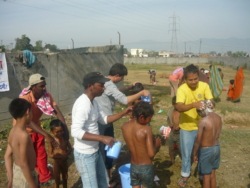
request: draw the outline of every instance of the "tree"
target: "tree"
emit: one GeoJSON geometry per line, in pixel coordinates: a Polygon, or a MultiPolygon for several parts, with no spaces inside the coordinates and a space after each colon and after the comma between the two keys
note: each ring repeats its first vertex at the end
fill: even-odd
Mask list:
{"type": "Polygon", "coordinates": [[[50,50],[51,52],[55,52],[59,51],[59,50],[56,45],[48,44],[47,45],[46,43],[45,48],[50,50]]]}
{"type": "Polygon", "coordinates": [[[230,56],[232,56],[232,51],[227,51],[227,55],[230,56]]]}
{"type": "Polygon", "coordinates": [[[242,57],[246,56],[246,52],[240,51],[238,51],[234,53],[233,52],[232,57],[242,57]]]}
{"type": "Polygon", "coordinates": [[[34,47],[34,51],[43,51],[42,42],[43,41],[40,40],[36,41],[36,45],[34,47]]]}
{"type": "Polygon", "coordinates": [[[127,48],[123,48],[123,52],[124,54],[128,54],[128,52],[127,48]]]}
{"type": "Polygon", "coordinates": [[[26,35],[22,35],[21,39],[17,38],[14,40],[16,41],[15,50],[22,50],[20,51],[27,50],[33,50],[33,47],[31,43],[30,45],[30,41],[31,41],[26,35]]]}
{"type": "Polygon", "coordinates": [[[210,51],[209,54],[213,56],[215,56],[217,53],[214,51],[210,51]]]}
{"type": "Polygon", "coordinates": [[[0,45],[0,51],[5,52],[6,50],[4,45],[0,45]]]}

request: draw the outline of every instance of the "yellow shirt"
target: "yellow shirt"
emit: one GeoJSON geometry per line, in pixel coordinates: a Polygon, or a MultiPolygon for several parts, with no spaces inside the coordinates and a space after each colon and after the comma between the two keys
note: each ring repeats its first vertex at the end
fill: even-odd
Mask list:
{"type": "MultiPolygon", "coordinates": [[[[177,103],[184,103],[185,105],[190,104],[194,102],[196,102],[207,99],[212,99],[213,97],[210,90],[209,86],[207,83],[201,82],[199,80],[196,90],[192,91],[188,86],[186,83],[180,86],[177,91],[177,103]]],[[[184,112],[181,112],[180,119],[180,128],[187,131],[197,130],[198,128],[198,122],[200,118],[196,111],[196,108],[193,108],[189,110],[184,112]]]]}

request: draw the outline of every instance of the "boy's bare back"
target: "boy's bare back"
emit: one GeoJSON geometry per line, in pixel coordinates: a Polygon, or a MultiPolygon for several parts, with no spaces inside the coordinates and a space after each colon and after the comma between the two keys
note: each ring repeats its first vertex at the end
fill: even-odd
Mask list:
{"type": "Polygon", "coordinates": [[[221,117],[217,114],[213,112],[210,112],[206,117],[202,118],[199,122],[199,129],[202,128],[203,130],[201,141],[201,147],[206,147],[213,146],[218,144],[218,141],[220,134],[222,126],[222,122],[221,117]]]}
{"type": "Polygon", "coordinates": [[[125,140],[129,150],[131,153],[131,163],[135,164],[136,165],[143,165],[152,164],[152,160],[155,154],[154,150],[153,141],[153,137],[151,127],[146,125],[142,125],[138,123],[137,124],[136,118],[133,118],[132,120],[123,124],[121,128],[123,133],[123,136],[125,140]]]}
{"type": "Polygon", "coordinates": [[[36,155],[34,149],[33,143],[30,136],[26,130],[24,126],[24,128],[20,128],[19,126],[15,126],[11,129],[8,140],[9,145],[11,148],[14,155],[15,163],[18,166],[24,165],[22,163],[24,162],[23,159],[26,160],[27,163],[30,170],[31,171],[35,169],[36,161],[36,155]]]}

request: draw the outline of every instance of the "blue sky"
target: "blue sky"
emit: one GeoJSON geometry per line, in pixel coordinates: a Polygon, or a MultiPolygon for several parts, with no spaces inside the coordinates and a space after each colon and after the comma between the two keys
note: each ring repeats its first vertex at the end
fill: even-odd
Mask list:
{"type": "MultiPolygon", "coordinates": [[[[200,40],[200,38],[219,39],[225,39],[233,37],[243,39],[250,38],[250,0],[125,0],[45,0],[41,1],[27,0],[8,0],[6,1],[0,0],[0,21],[1,25],[0,36],[0,40],[4,45],[12,43],[15,43],[15,38],[20,37],[25,34],[30,38],[33,45],[38,40],[42,40],[43,44],[48,43],[57,45],[61,49],[65,49],[72,46],[71,38],[75,44],[75,48],[87,46],[96,46],[109,45],[111,39],[113,44],[118,44],[118,30],[121,34],[121,43],[125,45],[131,43],[143,40],[148,40],[162,42],[166,42],[167,45],[165,50],[170,50],[170,44],[172,36],[171,30],[173,21],[169,18],[174,16],[174,12],[177,17],[176,20],[177,37],[178,43],[182,43],[190,41],[200,40]]],[[[226,48],[226,43],[223,47],[226,48]]]]}

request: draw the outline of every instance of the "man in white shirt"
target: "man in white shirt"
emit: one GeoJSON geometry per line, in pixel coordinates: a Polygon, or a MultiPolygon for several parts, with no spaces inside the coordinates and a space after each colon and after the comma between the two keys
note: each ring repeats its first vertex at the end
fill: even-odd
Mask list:
{"type": "Polygon", "coordinates": [[[72,120],[71,133],[74,138],[74,153],[75,163],[78,170],[81,175],[82,182],[84,187],[93,188],[108,188],[108,180],[103,159],[100,153],[98,143],[102,142],[106,145],[112,146],[116,140],[114,138],[107,136],[99,135],[98,122],[102,124],[107,124],[115,121],[127,114],[131,110],[128,108],[122,112],[117,114],[108,116],[102,111],[97,103],[94,98],[98,96],[101,96],[105,89],[104,84],[105,82],[111,79],[106,78],[98,72],[91,72],[84,76],[83,81],[83,85],[85,89],[84,93],[76,100],[73,106],[72,113],[72,120]]]}

